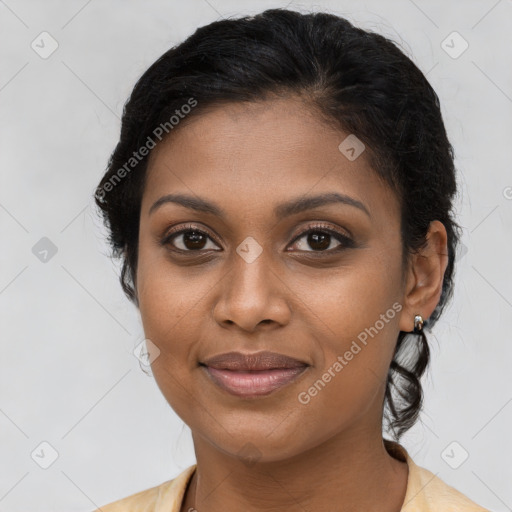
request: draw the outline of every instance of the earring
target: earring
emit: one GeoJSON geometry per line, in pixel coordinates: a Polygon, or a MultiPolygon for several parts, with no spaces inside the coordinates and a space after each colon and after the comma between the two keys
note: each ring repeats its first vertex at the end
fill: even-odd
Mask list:
{"type": "Polygon", "coordinates": [[[414,333],[417,334],[421,333],[423,328],[424,322],[424,321],[421,315],[417,314],[414,318],[414,333]]]}

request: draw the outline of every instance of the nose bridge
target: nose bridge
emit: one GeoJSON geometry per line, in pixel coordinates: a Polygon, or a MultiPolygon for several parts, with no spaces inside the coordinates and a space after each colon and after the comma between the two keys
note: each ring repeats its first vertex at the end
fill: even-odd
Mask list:
{"type": "Polygon", "coordinates": [[[254,296],[262,294],[266,295],[269,294],[269,284],[273,283],[275,278],[275,271],[272,264],[273,259],[269,248],[261,245],[255,238],[248,236],[238,245],[233,256],[233,273],[230,282],[230,293],[237,295],[243,294],[245,301],[253,295],[256,301],[262,298],[254,296]]]}
{"type": "Polygon", "coordinates": [[[289,315],[288,305],[278,278],[272,255],[269,249],[262,246],[253,237],[248,237],[241,242],[233,253],[233,258],[229,263],[231,269],[224,283],[222,294],[215,308],[216,322],[235,323],[247,330],[251,330],[262,321],[273,321],[277,323],[285,323],[289,315]]]}

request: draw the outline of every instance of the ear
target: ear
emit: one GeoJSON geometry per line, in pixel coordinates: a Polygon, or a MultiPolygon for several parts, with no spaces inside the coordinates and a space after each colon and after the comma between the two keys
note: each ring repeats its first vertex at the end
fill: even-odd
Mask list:
{"type": "Polygon", "coordinates": [[[448,263],[447,234],[444,226],[439,220],[435,220],[430,223],[427,235],[427,242],[425,247],[421,249],[411,257],[409,267],[407,271],[406,287],[404,292],[403,305],[399,325],[400,330],[407,332],[412,332],[414,328],[414,316],[419,313],[426,321],[435,309],[441,296],[444,276],[448,263]]]}

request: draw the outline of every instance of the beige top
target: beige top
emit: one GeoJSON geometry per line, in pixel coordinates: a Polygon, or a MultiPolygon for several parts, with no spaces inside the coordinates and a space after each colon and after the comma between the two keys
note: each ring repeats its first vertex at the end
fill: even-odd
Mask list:
{"type": "MultiPolygon", "coordinates": [[[[405,499],[400,512],[491,512],[478,505],[426,469],[416,465],[402,446],[392,441],[384,440],[386,448],[391,455],[399,460],[407,462],[409,470],[405,499]]],[[[196,465],[192,465],[181,473],[175,478],[159,485],[137,493],[102,507],[93,512],[180,512],[183,498],[188,484],[195,470],[196,465]]]]}

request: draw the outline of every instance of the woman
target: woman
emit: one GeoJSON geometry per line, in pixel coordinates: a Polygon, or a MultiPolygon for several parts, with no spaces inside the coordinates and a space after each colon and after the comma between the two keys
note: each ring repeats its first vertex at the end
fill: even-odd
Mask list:
{"type": "Polygon", "coordinates": [[[153,374],[168,403],[191,429],[197,462],[173,480],[102,507],[103,512],[151,510],[156,512],[308,510],[423,511],[481,511],[485,510],[414,462],[398,441],[416,420],[423,400],[420,380],[430,360],[427,333],[439,317],[452,292],[455,254],[460,229],[452,217],[452,200],[456,191],[453,151],[445,132],[437,95],[417,67],[393,43],[382,36],[356,28],[343,18],[321,13],[305,15],[285,10],[268,10],[256,16],[219,21],[199,29],[183,43],[162,55],[141,77],[124,109],[120,139],[96,192],[96,201],[108,228],[114,255],[123,258],[121,282],[126,295],[139,307],[153,374]],[[395,441],[382,438],[383,425],[395,441]]]}

